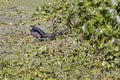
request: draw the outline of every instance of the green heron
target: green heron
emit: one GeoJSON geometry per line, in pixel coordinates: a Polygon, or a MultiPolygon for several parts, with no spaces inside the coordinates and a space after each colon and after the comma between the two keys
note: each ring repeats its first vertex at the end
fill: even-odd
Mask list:
{"type": "Polygon", "coordinates": [[[32,28],[30,30],[31,33],[34,37],[39,38],[37,39],[41,41],[45,39],[43,38],[47,38],[51,40],[55,39],[57,35],[62,35],[64,31],[68,29],[68,28],[65,29],[58,32],[49,33],[45,33],[44,31],[37,27],[33,26],[31,26],[32,28]]]}

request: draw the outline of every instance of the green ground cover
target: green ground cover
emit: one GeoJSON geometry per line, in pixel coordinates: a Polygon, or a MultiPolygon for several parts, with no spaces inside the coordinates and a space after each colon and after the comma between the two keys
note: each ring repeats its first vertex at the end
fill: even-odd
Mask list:
{"type": "Polygon", "coordinates": [[[8,0],[0,0],[0,80],[119,80],[120,78],[120,21],[119,19],[120,15],[120,4],[119,0],[115,0],[113,4],[112,0],[108,1],[109,0],[80,0],[82,1],[76,0],[71,0],[71,2],[68,0],[56,0],[56,2],[50,1],[52,3],[48,5],[49,1],[47,0],[8,0]],[[67,27],[71,28],[72,33],[61,35],[63,36],[58,36],[56,40],[47,40],[40,42],[35,38],[30,35],[29,29],[31,28],[28,26],[33,24],[41,24],[38,26],[44,30],[44,31],[49,32],[62,29],[67,27]],[[54,21],[57,27],[54,29],[48,27],[52,25],[52,21],[54,21]]]}

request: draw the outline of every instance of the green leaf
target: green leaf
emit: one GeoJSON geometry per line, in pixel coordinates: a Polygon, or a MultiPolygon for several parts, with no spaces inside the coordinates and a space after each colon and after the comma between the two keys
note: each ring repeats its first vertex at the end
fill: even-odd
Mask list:
{"type": "Polygon", "coordinates": [[[104,17],[100,14],[96,14],[95,18],[97,22],[98,21],[100,23],[103,21],[104,17]]]}

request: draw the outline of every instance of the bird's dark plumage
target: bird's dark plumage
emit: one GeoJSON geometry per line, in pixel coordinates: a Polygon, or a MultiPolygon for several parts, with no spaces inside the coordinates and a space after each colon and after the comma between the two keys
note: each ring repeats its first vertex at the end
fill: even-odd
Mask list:
{"type": "Polygon", "coordinates": [[[33,28],[29,31],[32,32],[36,32],[40,34],[42,38],[43,36],[44,38],[45,32],[41,30],[41,29],[37,27],[31,26],[33,28]]]}
{"type": "Polygon", "coordinates": [[[38,38],[39,41],[40,39],[40,41],[44,39],[45,38],[47,38],[51,40],[55,39],[57,35],[62,35],[64,31],[65,31],[69,28],[67,28],[58,32],[48,33],[46,33],[39,28],[37,27],[31,26],[32,28],[31,27],[30,31],[33,36],[38,38]]]}

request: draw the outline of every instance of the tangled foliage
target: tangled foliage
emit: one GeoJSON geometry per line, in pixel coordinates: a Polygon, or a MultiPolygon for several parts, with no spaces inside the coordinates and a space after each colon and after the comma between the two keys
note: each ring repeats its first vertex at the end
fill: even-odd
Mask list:
{"type": "MultiPolygon", "coordinates": [[[[77,35],[82,34],[82,41],[83,45],[85,43],[89,45],[85,51],[89,54],[93,54],[96,55],[101,54],[104,56],[105,60],[103,61],[103,65],[106,66],[111,67],[109,66],[114,66],[119,62],[120,54],[120,44],[119,46],[120,40],[120,2],[117,0],[109,0],[111,1],[105,0],[71,0],[73,1],[65,0],[56,0],[56,2],[54,4],[46,5],[37,8],[37,14],[41,17],[37,19],[51,19],[57,22],[57,24],[61,24],[62,26],[67,27],[65,26],[72,28],[73,34],[77,35]]],[[[80,40],[77,37],[76,41],[80,40]]]]}

